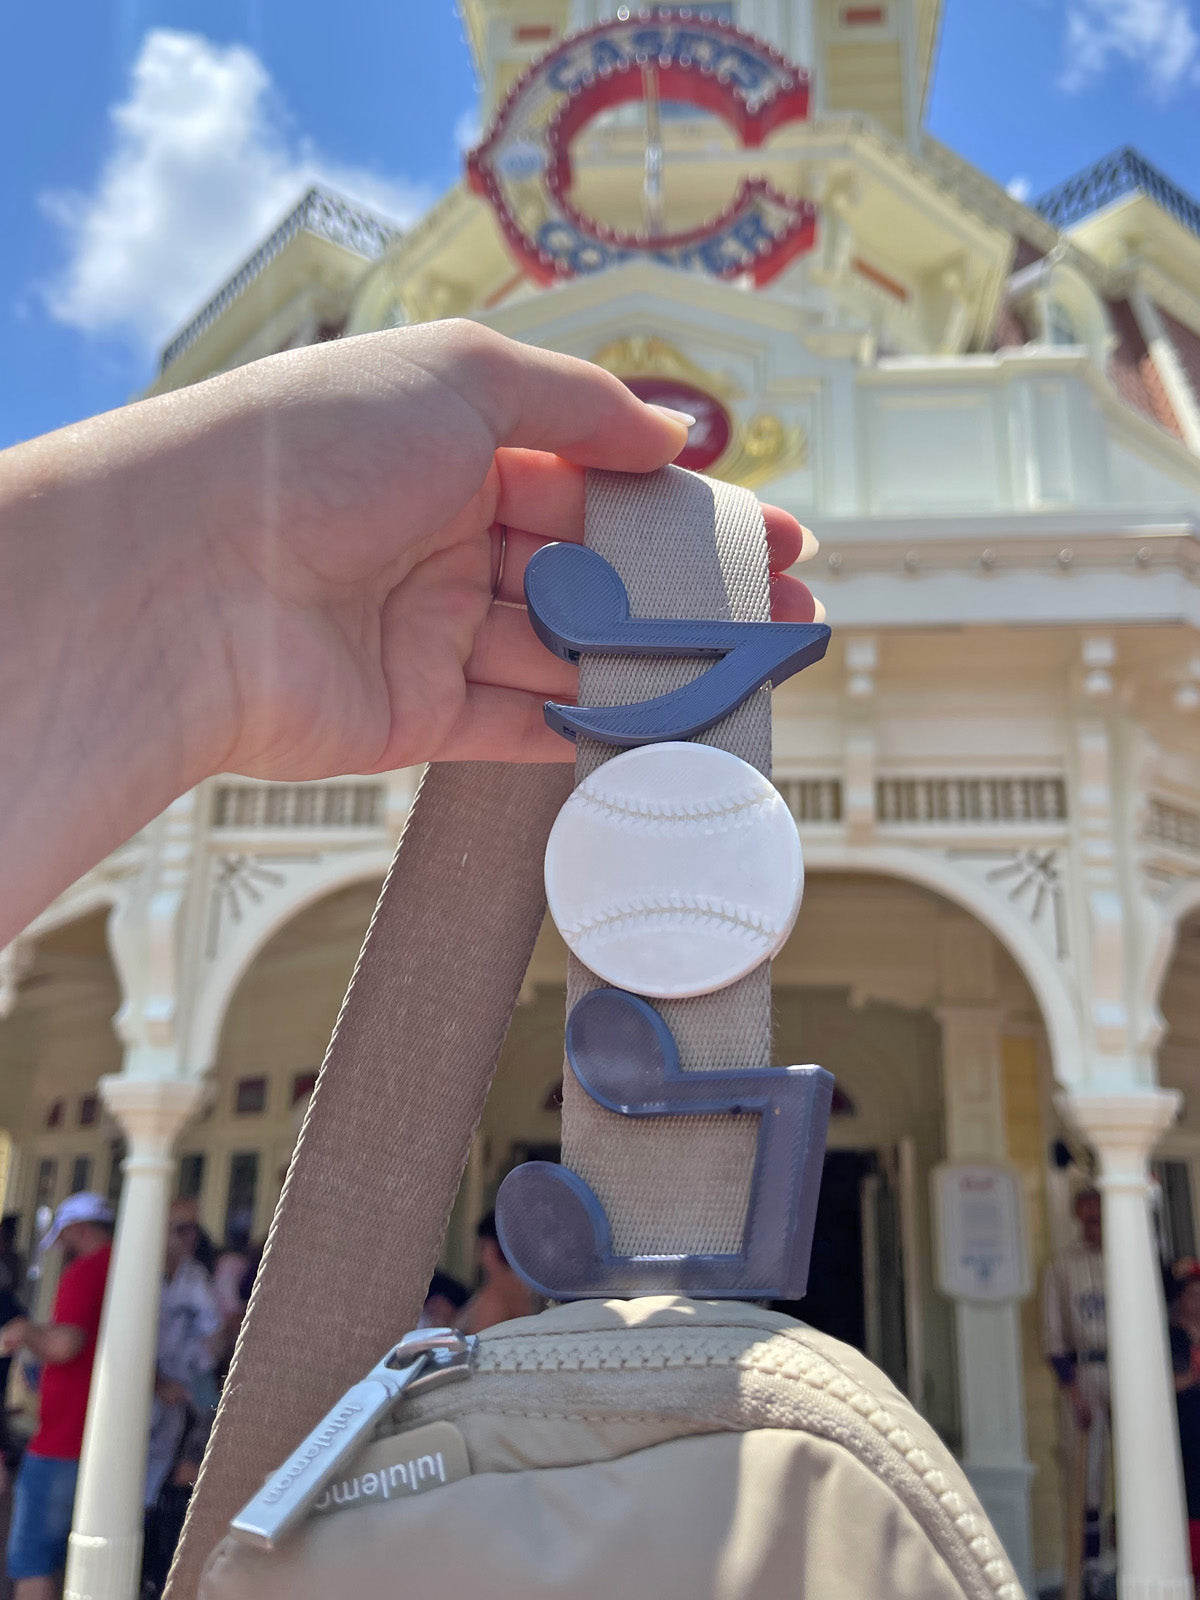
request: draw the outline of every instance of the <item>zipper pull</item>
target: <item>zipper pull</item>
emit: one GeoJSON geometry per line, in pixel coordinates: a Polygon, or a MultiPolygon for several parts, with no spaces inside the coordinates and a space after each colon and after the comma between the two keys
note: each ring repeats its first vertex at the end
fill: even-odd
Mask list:
{"type": "Polygon", "coordinates": [[[371,1438],[376,1427],[401,1396],[469,1377],[477,1340],[454,1329],[418,1329],[405,1335],[370,1373],[348,1391],[229,1524],[233,1535],[260,1549],[275,1549],[303,1518],[331,1480],[371,1438]]]}

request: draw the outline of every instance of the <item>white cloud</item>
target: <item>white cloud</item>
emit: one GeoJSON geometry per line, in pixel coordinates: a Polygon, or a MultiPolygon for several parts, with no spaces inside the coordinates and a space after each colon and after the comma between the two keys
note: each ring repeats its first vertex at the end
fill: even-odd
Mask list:
{"type": "Polygon", "coordinates": [[[44,289],[45,302],[55,319],[90,333],[122,334],[152,349],[194,312],[284,215],[311,182],[321,182],[398,222],[408,221],[432,198],[418,187],[329,162],[291,133],[262,60],[246,46],[220,46],[198,35],[157,28],[146,35],[133,69],[128,97],[110,110],[112,145],[92,191],[42,195],[42,208],[62,227],[70,255],[60,275],[44,289]]]}
{"type": "Polygon", "coordinates": [[[1122,62],[1130,66],[1155,98],[1165,101],[1184,84],[1200,79],[1200,41],[1189,0],[1071,0],[1067,10],[1066,61],[1059,85],[1071,93],[1084,89],[1102,77],[1113,64],[1122,62]]]}
{"type": "Polygon", "coordinates": [[[479,143],[482,137],[482,126],[478,107],[470,107],[459,114],[454,126],[454,135],[457,148],[461,153],[465,154],[479,143]]]}
{"type": "Polygon", "coordinates": [[[1015,175],[1006,186],[1007,193],[1016,200],[1023,203],[1029,199],[1031,188],[1030,180],[1022,175],[1015,175]]]}

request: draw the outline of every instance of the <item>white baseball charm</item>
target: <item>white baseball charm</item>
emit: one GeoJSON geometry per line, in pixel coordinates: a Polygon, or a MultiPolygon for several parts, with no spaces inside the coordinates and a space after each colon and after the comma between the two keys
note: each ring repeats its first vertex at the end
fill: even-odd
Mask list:
{"type": "Polygon", "coordinates": [[[568,947],[605,982],[650,998],[681,998],[711,992],[737,981],[780,950],[795,923],[803,891],[803,864],[797,828],[779,792],[754,767],[723,750],[690,742],[648,744],[613,757],[577,787],[556,818],[546,850],[545,877],[549,909],[568,947]]]}

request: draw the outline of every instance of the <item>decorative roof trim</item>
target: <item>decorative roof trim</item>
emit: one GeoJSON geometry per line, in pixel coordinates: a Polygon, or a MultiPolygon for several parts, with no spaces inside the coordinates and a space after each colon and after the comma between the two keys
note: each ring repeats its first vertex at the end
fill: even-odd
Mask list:
{"type": "Polygon", "coordinates": [[[160,372],[167,370],[223,313],[298,233],[308,232],[336,244],[368,261],[378,259],[403,230],[354,205],[330,190],[313,185],[265,241],[165,348],[160,359],[160,372]]]}
{"type": "Polygon", "coordinates": [[[1126,195],[1142,192],[1195,236],[1200,237],[1200,204],[1129,146],[1108,155],[1041,196],[1033,204],[1033,208],[1055,226],[1064,229],[1090,216],[1126,195]]]}

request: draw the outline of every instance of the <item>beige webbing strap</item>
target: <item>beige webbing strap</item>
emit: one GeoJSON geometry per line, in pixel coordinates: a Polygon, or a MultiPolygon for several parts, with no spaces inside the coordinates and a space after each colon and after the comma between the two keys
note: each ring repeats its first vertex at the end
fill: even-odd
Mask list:
{"type": "MultiPolygon", "coordinates": [[[[564,1071],[563,1160],[593,1188],[605,1209],[617,1253],[736,1252],[741,1242],[755,1158],[757,1123],[754,1118],[712,1117],[629,1119],[601,1108],[581,1089],[568,1065],[564,1071]]],[[[760,505],[749,492],[670,467],[648,476],[593,471],[588,477],[585,542],[613,565],[624,580],[633,616],[768,621],[770,610],[765,528],[760,505]]],[[[736,984],[705,997],[655,1004],[674,1034],[683,1070],[713,1070],[770,1065],[770,984],[768,963],[736,984]]],[[[697,676],[709,663],[674,659],[585,657],[580,671],[580,705],[625,704],[666,692],[697,676]]],[[[731,751],[770,775],[771,724],[770,689],[766,687],[699,738],[731,751]]],[[[581,739],[575,774],[580,781],[618,750],[581,739]]],[[[599,980],[573,956],[568,968],[568,1009],[599,980]]]]}
{"type": "Polygon", "coordinates": [[[549,827],[571,788],[570,768],[479,764],[438,765],[428,771],[378,904],[297,1142],[169,1582],[169,1600],[194,1600],[203,1564],[236,1513],[288,1451],[395,1340],[414,1325],[438,1255],[468,1151],[543,915],[542,861],[549,827]]]}

